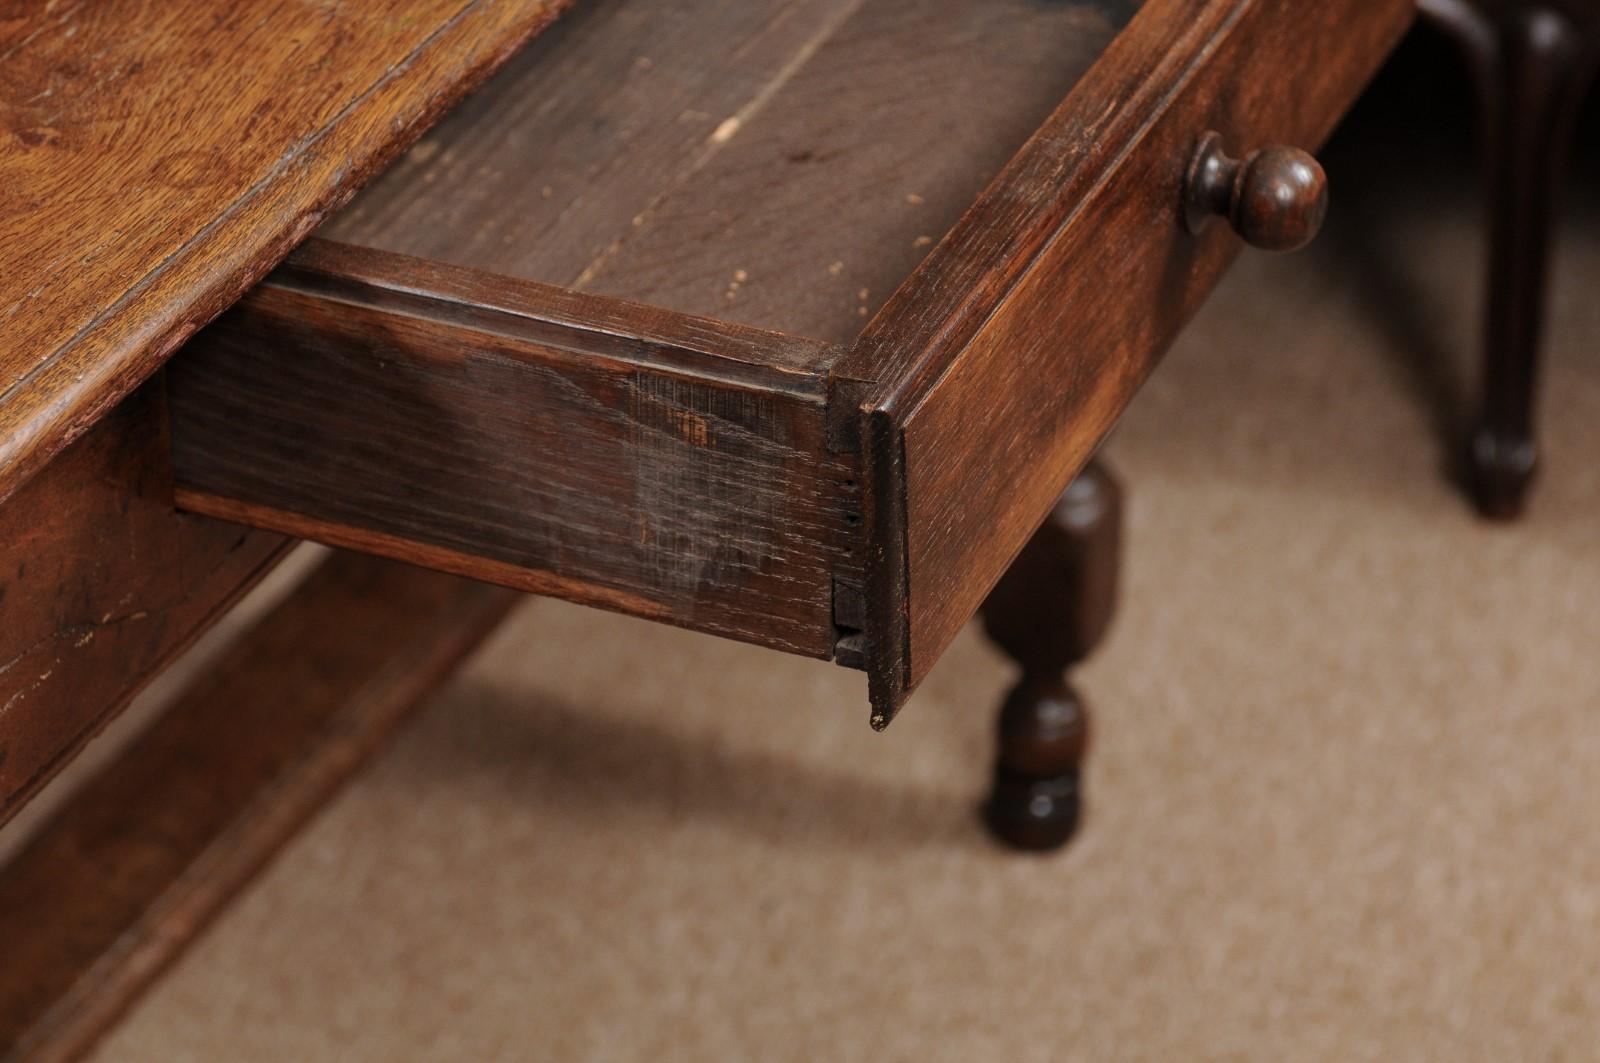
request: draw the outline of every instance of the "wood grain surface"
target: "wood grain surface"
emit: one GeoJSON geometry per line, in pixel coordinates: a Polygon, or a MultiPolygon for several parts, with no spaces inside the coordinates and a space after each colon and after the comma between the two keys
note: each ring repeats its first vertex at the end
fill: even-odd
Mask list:
{"type": "Polygon", "coordinates": [[[1311,6],[1261,0],[1149,0],[1103,57],[878,316],[837,370],[868,414],[867,516],[872,532],[868,577],[875,710],[885,721],[930,669],[1088,458],[1239,248],[1238,236],[1219,227],[1195,238],[1183,230],[1183,179],[1202,135],[1215,129],[1242,152],[1276,143],[1318,147],[1376,70],[1414,16],[1410,0],[1339,0],[1311,6]]]}
{"type": "Polygon", "coordinates": [[[0,872],[0,935],[6,962],[0,965],[0,1061],[77,1059],[205,927],[215,914],[378,747],[390,732],[498,622],[518,596],[512,592],[359,555],[342,554],[325,561],[291,596],[251,630],[113,763],[71,798],[0,872]]]}
{"type": "MultiPolygon", "coordinates": [[[[643,372],[619,385],[587,339],[560,353],[521,348],[514,380],[480,376],[485,340],[443,308],[316,313],[284,284],[207,351],[228,379],[207,383],[198,371],[175,394],[201,434],[178,432],[186,505],[804,652],[820,650],[818,587],[831,579],[836,657],[871,664],[876,724],[885,724],[982,600],[1230,260],[1238,239],[1221,228],[1195,237],[1182,228],[1182,180],[1202,135],[1215,129],[1241,155],[1276,142],[1314,148],[1364,85],[1413,15],[1407,0],[1295,5],[1267,0],[1084,0],[1066,3],[875,0],[703,0],[687,22],[677,10],[635,0],[579,10],[434,132],[327,231],[337,236],[702,316],[850,345],[846,354],[818,346],[800,407],[824,413],[825,433],[772,405],[739,423],[762,447],[779,441],[784,476],[762,461],[720,467],[717,447],[684,458],[668,492],[641,493],[653,452],[607,449],[607,470],[568,477],[523,458],[635,435],[640,397],[684,375],[684,365],[628,365],[643,372]],[[566,421],[567,432],[472,416],[474,473],[519,497],[470,498],[436,454],[403,459],[451,514],[443,526],[402,503],[402,485],[338,466],[355,426],[389,433],[398,454],[406,423],[333,394],[340,376],[382,395],[389,363],[428,371],[407,383],[441,425],[504,393],[566,421]],[[789,489],[804,491],[805,578],[775,584],[766,570],[789,489]],[[729,555],[756,559],[747,573],[663,596],[663,574],[729,555]],[[256,379],[286,370],[265,339],[277,331],[318,352],[300,389],[256,379]],[[687,62],[681,53],[695,38],[725,28],[729,47],[687,62]],[[696,529],[643,555],[637,529],[696,529]],[[712,491],[734,493],[762,514],[705,506],[712,491]],[[307,402],[319,427],[297,440],[292,425],[307,402]],[[497,514],[488,533],[462,539],[467,523],[497,514]],[[291,308],[319,324],[296,334],[291,308]],[[554,504],[583,520],[537,515],[554,504]]],[[[699,365],[685,412],[731,427],[699,365]]],[[[384,285],[427,302],[430,266],[397,264],[384,285]]],[[[606,320],[668,320],[600,298],[585,311],[606,320]]],[[[525,289],[521,310],[537,318],[556,296],[525,289]]],[[[499,282],[479,274],[462,289],[492,290],[499,282]]]]}
{"type": "Polygon", "coordinates": [[[192,344],[169,368],[178,503],[187,509],[814,656],[827,657],[833,645],[831,572],[855,531],[850,472],[827,455],[824,410],[829,345],[377,251],[314,241],[192,344]]]}
{"type": "Polygon", "coordinates": [[[193,0],[67,0],[49,4],[24,1],[0,9],[0,310],[6,343],[0,349],[0,501],[153,371],[184,338],[232,302],[402,147],[555,15],[565,0],[390,0],[352,5],[250,0],[218,6],[193,0]]]}
{"type": "MultiPolygon", "coordinates": [[[[322,231],[338,239],[636,300],[680,312],[848,342],[1097,57],[1136,5],[1122,0],[1064,3],[873,0],[705,0],[687,8],[636,1],[579,6],[427,135],[322,231]],[[713,35],[726,46],[709,52],[696,43],[713,35]]],[[[393,353],[398,319],[258,294],[191,346],[178,364],[180,499],[198,510],[820,656],[859,619],[860,551],[839,548],[860,536],[849,462],[817,429],[832,351],[761,334],[734,383],[731,363],[633,365],[630,377],[566,351],[493,394],[448,388],[438,362],[410,393],[468,405],[404,425],[430,455],[371,454],[410,475],[375,478],[351,453],[367,453],[352,436],[390,418],[372,398],[396,381],[373,378],[378,350],[393,353]],[[671,392],[673,407],[710,427],[712,445],[674,456],[671,476],[654,449],[622,448],[624,439],[659,437],[648,416],[671,392]],[[498,417],[469,440],[455,426],[486,400],[515,398],[536,415],[537,429],[498,417]],[[783,369],[789,348],[809,350],[811,379],[752,375],[762,362],[783,369]],[[455,466],[499,473],[493,499],[446,472],[455,466]],[[340,333],[338,361],[316,335],[314,320],[340,333]],[[314,360],[283,358],[287,337],[302,337],[314,360]],[[723,409],[734,394],[742,410],[736,427],[723,409]],[[368,393],[331,386],[343,376],[368,393]]],[[[673,316],[594,298],[581,306],[597,325],[661,328],[673,316]]],[[[427,290],[447,274],[419,262],[380,267],[391,289],[427,290]]],[[[517,306],[550,315],[558,293],[524,285],[517,306]]],[[[457,274],[464,300],[487,298],[495,279],[457,274]]],[[[463,333],[406,343],[468,350],[485,340],[463,333]]],[[[452,313],[442,303],[420,312],[437,329],[452,328],[452,313]]],[[[680,324],[712,335],[718,329],[679,315],[680,324]]]]}
{"type": "Polygon", "coordinates": [[[288,544],[277,535],[173,511],[171,475],[158,389],[152,384],[128,399],[0,508],[0,824],[4,823],[163,667],[278,558],[288,544]]]}
{"type": "Polygon", "coordinates": [[[848,343],[1078,80],[1138,6],[1136,0],[988,0],[702,0],[684,5],[617,0],[576,8],[433,130],[324,228],[331,238],[640,301],[688,313],[848,343]]]}

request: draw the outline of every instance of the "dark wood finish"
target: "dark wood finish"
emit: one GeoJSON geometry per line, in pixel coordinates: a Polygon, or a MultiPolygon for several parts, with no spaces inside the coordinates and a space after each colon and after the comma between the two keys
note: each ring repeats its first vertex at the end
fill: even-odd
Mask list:
{"type": "Polygon", "coordinates": [[[79,1057],[199,933],[219,910],[378,747],[389,733],[494,626],[517,596],[512,592],[357,555],[337,555],[322,565],[108,768],[79,791],[0,872],[0,1061],[66,1060],[79,1057]]]}
{"type": "Polygon", "coordinates": [[[1260,0],[1149,0],[1084,79],[874,320],[836,372],[837,387],[864,411],[867,475],[869,645],[875,720],[891,717],[988,592],[1073,475],[1081,468],[1168,344],[1234,255],[1240,241],[1221,227],[1197,239],[1183,231],[1183,189],[1187,169],[1204,132],[1216,131],[1232,144],[1320,144],[1413,18],[1411,0],[1335,0],[1308,6],[1260,0]]]}
{"type": "Polygon", "coordinates": [[[871,668],[875,726],[883,726],[979,604],[1230,259],[1238,239],[1184,232],[1184,176],[1209,129],[1235,144],[1319,143],[1412,17],[1409,0],[1339,0],[1311,9],[1259,0],[967,4],[902,0],[760,0],[769,19],[795,19],[780,33],[738,6],[706,0],[693,33],[727,22],[740,46],[711,61],[727,78],[697,76],[674,52],[689,30],[645,4],[579,14],[536,47],[546,65],[518,64],[329,230],[340,235],[531,273],[597,292],[585,303],[558,291],[344,248],[326,271],[306,260],[264,288],[188,353],[173,382],[180,501],[207,512],[871,668]],[[733,327],[618,303],[611,296],[843,342],[899,287],[849,350],[748,332],[724,358],[672,349],[673,328],[732,343],[733,327]],[[487,142],[497,115],[525,113],[535,132],[487,142]],[[593,96],[609,137],[573,121],[577,101],[593,96]],[[623,218],[585,243],[564,218],[623,218]],[[648,349],[613,357],[606,331],[615,327],[648,349]],[[522,78],[553,93],[547,110],[528,111],[522,78]],[[659,126],[679,106],[690,116],[680,137],[659,126]]]}
{"type": "Polygon", "coordinates": [[[1088,714],[1080,696],[1066,679],[1067,670],[1087,657],[1103,638],[1114,613],[1120,567],[1122,489],[1101,463],[1092,462],[1075,478],[983,604],[983,624],[988,637],[1022,666],[1022,674],[1001,707],[994,785],[983,812],[991,831],[1006,844],[1026,850],[1051,850],[1067,843],[1079,823],[1081,799],[1081,767],[1089,736],[1088,714]]]}
{"type": "Polygon", "coordinates": [[[186,509],[814,656],[833,652],[832,575],[858,524],[850,472],[827,455],[824,416],[828,345],[380,252],[314,241],[187,349],[169,370],[178,504],[186,509]]]}
{"type": "MultiPolygon", "coordinates": [[[[655,200],[731,143],[712,136],[728,117],[748,113],[782,86],[785,73],[824,42],[863,0],[706,0],[670,5],[641,0],[608,0],[578,5],[430,132],[322,228],[322,237],[575,288],[586,271],[620,244],[655,200]]],[[[725,265],[724,289],[735,265],[749,268],[749,260],[725,265]]]]}
{"type": "Polygon", "coordinates": [[[1538,461],[1535,419],[1538,367],[1553,214],[1578,106],[1600,58],[1600,4],[1589,0],[1422,0],[1422,11],[1458,41],[1476,82],[1483,119],[1483,144],[1489,198],[1490,246],[1487,281],[1482,405],[1466,446],[1467,480],[1478,511],[1490,519],[1512,519],[1522,514],[1538,461]]]}
{"type": "Polygon", "coordinates": [[[1328,205],[1327,176],[1314,158],[1299,149],[1277,146],[1256,150],[1240,160],[1227,155],[1221,134],[1211,133],[1203,137],[1187,175],[1185,189],[1186,225],[1191,234],[1199,235],[1216,216],[1226,218],[1236,232],[1248,245],[1267,251],[1292,251],[1303,247],[1316,237],[1325,219],[1328,205]]]}
{"type": "Polygon", "coordinates": [[[1129,0],[695,0],[691,5],[613,0],[577,6],[327,225],[324,236],[642,302],[689,313],[847,344],[1096,60],[1138,5],[1129,0]]]}
{"type": "MultiPolygon", "coordinates": [[[[312,246],[189,347],[173,369],[180,502],[201,511],[822,657],[860,626],[860,522],[855,457],[823,433],[828,368],[839,353],[825,345],[424,263],[312,246]],[[437,374],[479,374],[479,361],[401,361],[424,375],[397,379],[398,352],[504,346],[507,324],[461,326],[467,303],[499,299],[525,330],[541,315],[594,324],[591,337],[553,337],[511,385],[446,384],[437,374]],[[658,350],[616,353],[613,332],[651,335],[658,350]],[[503,415],[463,436],[458,423],[490,401],[503,415]],[[726,358],[669,348],[713,342],[726,358]],[[424,431],[430,453],[404,447],[424,431]],[[445,400],[469,405],[441,417],[445,400]],[[683,433],[710,432],[698,447],[683,433]]],[[[848,341],[1102,51],[1135,4],[1093,0],[1041,7],[1027,0],[982,4],[896,0],[704,0],[693,17],[656,4],[579,5],[325,227],[335,237],[624,296],[729,322],[777,323],[799,334],[848,341]],[[696,43],[711,33],[728,44],[709,57],[696,43]]]]}
{"type": "Polygon", "coordinates": [[[0,352],[0,501],[149,375],[187,337],[261,277],[330,211],[461,96],[553,18],[566,0],[403,0],[331,6],[263,0],[217,5],[199,0],[69,0],[13,13],[0,22],[0,53],[5,59],[0,121],[10,135],[0,161],[0,280],[6,341],[0,352]]]}
{"type": "Polygon", "coordinates": [[[159,391],[149,386],[128,399],[0,507],[0,824],[4,823],[170,660],[273,564],[287,544],[278,536],[172,511],[170,473],[159,391]]]}
{"type": "MultiPolygon", "coordinates": [[[[0,376],[0,521],[50,514],[42,541],[24,524],[6,542],[18,565],[1,601],[36,630],[0,671],[0,797],[23,799],[283,547],[281,538],[167,510],[168,495],[189,510],[873,669],[874,724],[882,727],[982,600],[988,631],[1024,668],[1004,711],[990,825],[1016,845],[1056,846],[1076,824],[1086,716],[1063,676],[1102,636],[1114,599],[1119,492],[1098,469],[1086,473],[1034,531],[1233,252],[1232,237],[1185,235],[1183,173],[1207,129],[1238,145],[1318,142],[1407,22],[1410,0],[1332,0],[1313,9],[1266,0],[1147,0],[1109,0],[765,0],[611,5],[567,31],[462,118],[470,149],[440,132],[342,224],[464,265],[314,241],[187,349],[170,373],[171,441],[162,436],[154,391],[116,404],[412,137],[553,17],[563,0],[423,0],[325,11],[260,0],[224,12],[124,0],[0,26],[0,53],[24,57],[29,96],[3,106],[23,148],[0,164],[10,223],[0,278],[15,329],[0,376]],[[575,291],[478,272],[515,261],[575,291]],[[492,144],[483,133],[507,113],[530,116],[523,132],[492,144]],[[174,479],[151,474],[166,450],[174,479]]],[[[82,1051],[511,605],[511,591],[343,554],[322,569],[0,871],[0,1049],[10,1058],[66,1058],[82,1051]]],[[[1265,242],[1288,243],[1315,203],[1272,220],[1230,201],[1228,212],[1265,242]]],[[[1238,190],[1271,192],[1294,176],[1261,155],[1238,190]]]]}

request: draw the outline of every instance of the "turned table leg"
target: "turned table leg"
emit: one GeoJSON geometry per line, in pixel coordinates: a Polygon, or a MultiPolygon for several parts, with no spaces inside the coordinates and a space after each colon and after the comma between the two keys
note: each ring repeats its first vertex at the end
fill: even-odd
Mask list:
{"type": "Polygon", "coordinates": [[[1067,670],[1087,656],[1103,638],[1113,613],[1118,578],[1122,492],[1116,481],[1098,461],[1091,463],[1069,487],[985,602],[982,617],[987,635],[1022,667],[1022,675],[1003,703],[999,720],[999,746],[992,791],[985,806],[985,818],[992,832],[1003,842],[1021,849],[1048,850],[1064,845],[1076,829],[1080,804],[1080,769],[1089,736],[1085,705],[1067,680],[1067,670]]]}
{"type": "Polygon", "coordinates": [[[1464,0],[1423,0],[1422,10],[1460,42],[1480,92],[1489,201],[1490,239],[1482,406],[1468,441],[1467,474],[1473,500],[1483,516],[1509,520],[1521,514],[1537,463],[1535,400],[1552,216],[1576,113],[1593,58],[1581,28],[1556,7],[1533,0],[1503,6],[1493,15],[1464,0]]]}

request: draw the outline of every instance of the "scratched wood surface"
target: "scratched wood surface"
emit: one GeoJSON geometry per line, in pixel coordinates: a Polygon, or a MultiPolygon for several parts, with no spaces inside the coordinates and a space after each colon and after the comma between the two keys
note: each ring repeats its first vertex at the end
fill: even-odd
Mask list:
{"type": "Polygon", "coordinates": [[[1086,71],[1137,7],[1137,0],[708,0],[682,5],[616,0],[576,8],[431,132],[323,229],[332,238],[625,298],[697,315],[840,342],[853,341],[870,316],[1086,71]]]}
{"type": "Polygon", "coordinates": [[[269,568],[287,545],[281,537],[171,510],[172,484],[158,391],[149,386],[129,398],[0,508],[0,824],[4,823],[168,661],[197,636],[211,620],[269,568]]]}
{"type": "MultiPolygon", "coordinates": [[[[707,0],[688,7],[632,1],[579,6],[423,139],[321,231],[340,240],[641,301],[669,310],[847,342],[1091,64],[1136,5],[1112,0],[1059,4],[957,0],[707,0]]],[[[455,425],[494,394],[452,395],[468,406],[404,425],[431,465],[393,483],[425,484],[426,513],[350,462],[354,434],[390,417],[373,402],[333,417],[332,406],[362,402],[294,376],[301,372],[378,387],[358,352],[395,351],[397,323],[373,307],[315,309],[264,289],[192,346],[179,363],[177,452],[182,504],[347,546],[358,546],[810,654],[829,655],[835,638],[858,627],[860,571],[859,516],[850,464],[820,431],[827,368],[838,351],[811,347],[810,380],[769,381],[789,344],[768,334],[721,363],[624,365],[536,354],[511,391],[545,428],[525,429],[496,418],[470,446],[475,475],[504,474],[495,500],[441,474],[467,443],[455,425]],[[707,444],[693,451],[655,423],[665,404],[707,426],[707,444]],[[296,336],[317,359],[284,369],[283,337],[296,336]],[[306,332],[314,318],[339,332],[331,345],[306,332]]],[[[408,369],[433,366],[412,392],[447,401],[436,357],[412,360],[446,345],[410,334],[400,343],[408,369]]],[[[415,265],[411,278],[389,266],[390,283],[424,289],[438,277],[415,265]]],[[[523,290],[524,310],[554,310],[551,293],[523,290]]],[[[437,333],[448,315],[439,306],[426,313],[437,333]]]]}
{"type": "MultiPolygon", "coordinates": [[[[544,37],[324,230],[337,238],[837,343],[817,353],[828,427],[813,461],[845,467],[862,506],[821,505],[817,517],[847,522],[814,539],[855,545],[815,559],[817,574],[831,567],[836,656],[857,661],[864,626],[878,722],[884,724],[971,614],[1226,265],[1238,241],[1219,227],[1198,240],[1181,227],[1182,180],[1197,139],[1213,127],[1241,154],[1276,140],[1315,146],[1355,96],[1411,17],[1406,0],[1303,6],[1260,0],[1098,0],[1065,3],[880,0],[702,0],[692,20],[641,0],[580,11],[544,37]],[[731,45],[710,55],[689,45],[722,26],[731,45]]],[[[580,483],[503,454],[504,471],[529,492],[523,511],[549,504],[559,545],[596,530],[612,556],[583,560],[600,585],[630,592],[660,582],[624,540],[631,526],[687,528],[683,549],[699,556],[750,548],[737,519],[712,523],[673,492],[640,491],[655,475],[642,454],[621,453],[611,479],[580,483]],[[591,484],[623,504],[593,506],[591,484]],[[563,526],[561,511],[593,518],[563,526]]],[[[267,486],[242,451],[192,495],[196,505],[288,530],[310,501],[295,492],[349,478],[328,465],[338,447],[277,452],[267,486]]],[[[570,432],[616,432],[665,379],[654,364],[588,411],[570,410],[570,432]]],[[[593,398],[594,366],[550,360],[520,388],[529,401],[560,407],[557,383],[593,398]]],[[[232,333],[232,416],[246,420],[269,383],[247,379],[243,351],[278,313],[232,333]]],[[[789,607],[753,597],[724,632],[779,645],[759,619],[789,607]]],[[[319,312],[347,343],[381,349],[391,325],[319,312]]],[[[547,548],[515,559],[558,594],[567,554],[547,548]]],[[[366,530],[402,533],[390,551],[415,547],[415,522],[377,506],[366,530]]],[[[424,537],[453,536],[464,558],[505,561],[465,535],[464,511],[424,537]]],[[[819,445],[761,406],[754,437],[819,445]]],[[[764,498],[760,462],[731,468],[733,494],[764,498]]],[[[432,310],[426,347],[472,346],[432,310]]],[[[614,596],[611,605],[683,622],[683,600],[662,612],[614,596]]],[[[294,389],[278,389],[274,418],[290,424],[298,408],[294,389]]],[[[528,289],[521,310],[537,316],[545,296],[528,289]]],[[[807,616],[816,614],[818,582],[807,577],[807,616]]],[[[536,442],[503,424],[504,444],[536,442]]],[[[199,471],[203,448],[194,446],[183,466],[199,471]]],[[[757,546],[752,572],[776,563],[757,546]]],[[[198,378],[185,394],[215,399],[198,378]]],[[[443,394],[449,373],[424,386],[443,394]]],[[[354,510],[336,523],[361,526],[354,510]]]]}
{"type": "Polygon", "coordinates": [[[69,800],[0,872],[0,1061],[39,1063],[77,1058],[198,934],[222,907],[373,752],[404,718],[495,625],[519,596],[512,592],[359,555],[341,554],[327,560],[285,601],[242,638],[115,761],[69,800]]]}
{"type": "Polygon", "coordinates": [[[830,573],[850,534],[848,474],[826,455],[824,407],[828,345],[382,252],[314,241],[199,338],[168,369],[176,498],[183,508],[813,656],[827,657],[833,648],[830,573]]]}
{"type": "Polygon", "coordinates": [[[566,0],[385,0],[356,4],[247,0],[220,5],[191,0],[15,0],[0,7],[0,329],[0,501],[141,381],[189,334],[227,306],[389,158],[556,14],[566,0]]]}

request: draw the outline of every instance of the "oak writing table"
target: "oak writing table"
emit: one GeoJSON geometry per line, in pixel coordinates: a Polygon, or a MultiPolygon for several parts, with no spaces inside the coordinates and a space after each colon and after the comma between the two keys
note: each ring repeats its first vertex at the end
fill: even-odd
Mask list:
{"type": "Polygon", "coordinates": [[[71,1054],[83,1048],[524,591],[563,597],[866,670],[872,725],[885,727],[974,614],[1024,670],[1004,709],[990,825],[1014,845],[1058,846],[1074,827],[1085,717],[1063,674],[1099,640],[1114,600],[1119,491],[1093,452],[1243,242],[1287,250],[1314,236],[1327,200],[1311,157],[1412,19],[1411,0],[617,0],[580,5],[507,62],[564,5],[490,0],[413,0],[326,9],[256,0],[227,8],[121,2],[17,8],[0,24],[7,74],[0,431],[0,805],[7,819],[151,677],[301,537],[343,547],[36,836],[0,877],[0,1052],[71,1054]],[[402,156],[412,140],[503,62],[504,70],[402,156]]]}

